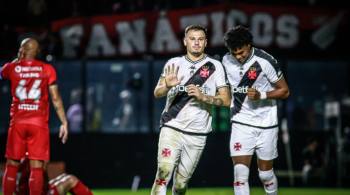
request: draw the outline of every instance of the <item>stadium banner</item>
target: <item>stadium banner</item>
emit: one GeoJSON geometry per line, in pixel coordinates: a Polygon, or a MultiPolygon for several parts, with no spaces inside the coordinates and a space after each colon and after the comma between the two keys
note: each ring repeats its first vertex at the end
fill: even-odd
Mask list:
{"type": "Polygon", "coordinates": [[[325,52],[344,37],[346,36],[343,29],[347,28],[348,20],[348,10],[319,8],[306,8],[275,6],[266,6],[250,4],[230,3],[224,3],[213,6],[193,9],[162,11],[143,12],[121,15],[107,15],[88,17],[69,18],[52,22],[52,31],[59,33],[63,46],[63,57],[68,58],[76,58],[79,53],[92,57],[132,56],[138,54],[171,54],[182,53],[186,50],[183,45],[184,29],[191,24],[202,24],[208,28],[208,49],[224,48],[223,37],[227,30],[239,24],[249,27],[254,37],[254,46],[264,49],[269,49],[278,52],[292,50],[297,53],[305,54],[305,49],[320,52],[325,52]],[[83,49],[83,52],[77,52],[77,48],[83,49]]]}

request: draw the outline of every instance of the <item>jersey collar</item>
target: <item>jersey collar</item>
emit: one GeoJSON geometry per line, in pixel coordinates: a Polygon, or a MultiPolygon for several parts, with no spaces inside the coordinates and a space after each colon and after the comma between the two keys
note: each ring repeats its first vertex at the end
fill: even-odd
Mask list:
{"type": "Polygon", "coordinates": [[[197,64],[197,63],[201,62],[207,58],[207,54],[205,54],[204,57],[196,61],[193,61],[188,58],[186,54],[185,57],[185,59],[191,63],[193,64],[197,64]]]}

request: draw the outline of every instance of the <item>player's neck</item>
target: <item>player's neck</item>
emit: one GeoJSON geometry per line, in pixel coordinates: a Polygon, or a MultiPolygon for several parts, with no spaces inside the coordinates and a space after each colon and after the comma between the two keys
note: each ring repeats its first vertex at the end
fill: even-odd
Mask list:
{"type": "Polygon", "coordinates": [[[205,55],[204,51],[203,53],[197,56],[195,56],[189,53],[187,53],[187,57],[191,60],[193,61],[197,61],[201,59],[205,56],[205,55]]]}
{"type": "Polygon", "coordinates": [[[22,59],[23,60],[35,60],[35,56],[27,56],[22,59]]]}

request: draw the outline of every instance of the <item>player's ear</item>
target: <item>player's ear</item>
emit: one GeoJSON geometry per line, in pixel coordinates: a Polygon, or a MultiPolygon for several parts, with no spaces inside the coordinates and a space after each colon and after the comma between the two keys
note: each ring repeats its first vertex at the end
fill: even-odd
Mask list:
{"type": "Polygon", "coordinates": [[[187,46],[187,41],[186,37],[184,37],[183,42],[184,42],[184,46],[187,46]]]}
{"type": "Polygon", "coordinates": [[[24,59],[25,55],[25,53],[24,49],[21,49],[19,53],[18,54],[18,61],[22,61],[20,60],[24,59]]]}
{"type": "Polygon", "coordinates": [[[205,48],[207,45],[207,39],[205,39],[205,48]]]}

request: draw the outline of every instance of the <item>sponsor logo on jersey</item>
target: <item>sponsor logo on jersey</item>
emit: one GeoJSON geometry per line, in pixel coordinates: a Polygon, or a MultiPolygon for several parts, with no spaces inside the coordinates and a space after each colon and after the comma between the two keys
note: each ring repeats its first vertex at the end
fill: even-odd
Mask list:
{"type": "MultiPolygon", "coordinates": [[[[181,92],[187,92],[188,89],[189,88],[183,85],[177,85],[177,86],[172,88],[172,90],[177,90],[181,92]]],[[[198,87],[202,94],[208,94],[211,89],[205,85],[202,87],[199,86],[199,85],[195,85],[198,87]]]]}
{"type": "Polygon", "coordinates": [[[18,107],[19,110],[28,110],[29,111],[38,110],[39,106],[40,105],[25,104],[19,104],[18,107]]]}
{"type": "Polygon", "coordinates": [[[196,69],[195,65],[193,65],[190,67],[188,68],[191,69],[190,74],[190,76],[193,76],[194,72],[195,68],[196,69]]]}
{"type": "Polygon", "coordinates": [[[15,72],[19,73],[22,72],[37,71],[42,71],[42,67],[26,67],[16,66],[15,68],[15,72]]]}
{"type": "MultiPolygon", "coordinates": [[[[232,85],[233,93],[247,93],[247,92],[249,88],[249,86],[237,87],[233,87],[232,85]]],[[[251,88],[258,90],[260,87],[261,86],[254,86],[251,88]]]]}

